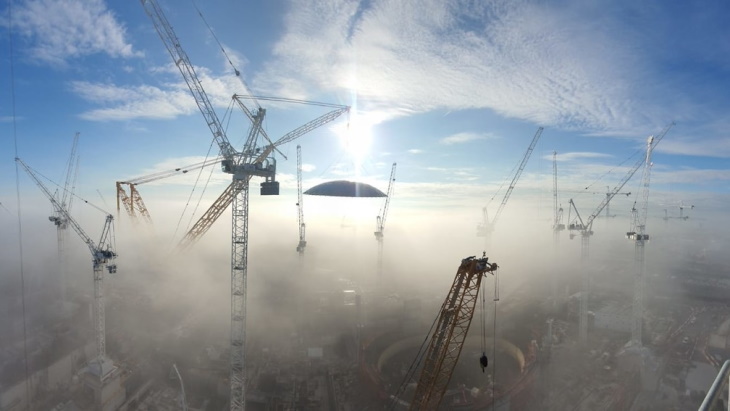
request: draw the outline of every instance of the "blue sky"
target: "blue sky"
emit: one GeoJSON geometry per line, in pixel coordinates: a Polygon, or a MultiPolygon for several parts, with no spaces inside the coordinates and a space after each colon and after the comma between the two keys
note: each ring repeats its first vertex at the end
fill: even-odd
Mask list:
{"type": "MultiPolygon", "coordinates": [[[[279,0],[263,2],[202,1],[197,4],[254,94],[353,105],[349,135],[369,141],[356,157],[344,147],[347,119],[340,119],[282,148],[289,160],[278,163],[283,189],[294,188],[295,145],[302,144],[306,166],[305,186],[331,178],[365,179],[385,188],[391,162],[398,162],[398,192],[414,207],[461,204],[478,211],[516,166],[539,125],[546,128],[514,196],[534,193],[544,199],[551,195],[551,151],[559,152],[561,199],[590,185],[597,193],[614,184],[626,173],[621,163],[643,146],[648,134],[657,133],[672,120],[678,122],[655,151],[652,188],[664,206],[705,200],[721,210],[730,190],[730,52],[729,6],[721,1],[693,4],[652,1],[406,1],[279,0]]],[[[100,0],[15,0],[13,6],[14,84],[10,72],[8,3],[3,4],[0,37],[0,204],[14,206],[14,154],[11,88],[13,83],[19,157],[38,170],[59,182],[75,131],[81,132],[79,194],[98,201],[97,188],[112,205],[114,181],[193,163],[205,157],[212,138],[184,83],[139,2],[111,2],[100,0]]],[[[246,93],[192,3],[159,0],[196,69],[206,91],[222,118],[233,93],[246,93]]],[[[326,112],[322,108],[267,104],[267,132],[277,137],[326,112]]],[[[175,192],[186,199],[191,179],[159,183],[157,196],[175,192]]],[[[229,179],[217,172],[207,200],[212,201],[229,179]]],[[[230,141],[240,144],[244,129],[229,130],[230,141]]],[[[639,172],[626,190],[638,191],[639,172]]],[[[156,200],[154,190],[145,199],[153,205],[156,200]]],[[[36,190],[25,177],[22,184],[36,190]]],[[[601,201],[595,193],[589,202],[601,201]]]]}

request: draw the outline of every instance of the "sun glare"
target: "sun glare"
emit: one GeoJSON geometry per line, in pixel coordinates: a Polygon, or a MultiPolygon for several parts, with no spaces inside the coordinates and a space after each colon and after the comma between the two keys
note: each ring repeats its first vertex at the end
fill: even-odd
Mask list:
{"type": "Polygon", "coordinates": [[[372,125],[361,117],[353,115],[349,124],[341,133],[341,139],[345,150],[353,159],[358,166],[369,153],[372,140],[372,125]]]}

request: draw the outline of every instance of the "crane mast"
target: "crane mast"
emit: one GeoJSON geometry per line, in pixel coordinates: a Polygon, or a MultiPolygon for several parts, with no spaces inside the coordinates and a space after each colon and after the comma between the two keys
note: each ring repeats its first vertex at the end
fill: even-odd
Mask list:
{"type": "Polygon", "coordinates": [[[540,137],[543,131],[543,127],[539,127],[521,161],[511,181],[499,207],[492,220],[491,223],[488,221],[486,207],[484,208],[483,213],[484,220],[477,228],[477,236],[485,236],[489,233],[493,232],[497,222],[513,191],[540,137]]]}
{"type": "MultiPolygon", "coordinates": [[[[41,181],[33,170],[19,158],[14,159],[19,163],[51,202],[57,214],[62,216],[65,222],[79,235],[91,252],[94,276],[94,325],[97,353],[96,361],[101,365],[105,361],[106,353],[105,326],[105,313],[103,287],[103,273],[105,266],[109,273],[116,273],[116,265],[111,262],[116,258],[116,253],[113,248],[113,235],[112,231],[113,215],[107,215],[99,241],[95,243],[63,206],[56,199],[41,181]]],[[[54,217],[51,217],[52,222],[54,217]]]]}
{"type": "Polygon", "coordinates": [[[386,221],[390,200],[393,193],[394,187],[396,167],[397,164],[393,162],[391,170],[386,198],[382,210],[376,218],[376,230],[374,234],[378,243],[378,259],[377,261],[378,279],[382,279],[383,259],[383,240],[385,221],[386,221]]]}
{"type": "Polygon", "coordinates": [[[642,346],[643,322],[644,292],[645,282],[645,242],[649,240],[649,236],[646,232],[646,225],[648,213],[648,204],[651,170],[652,165],[651,158],[653,148],[652,144],[654,137],[650,136],[647,141],[647,147],[641,186],[641,198],[640,209],[633,212],[636,217],[632,224],[632,231],[626,233],[626,237],[635,241],[635,274],[632,328],[632,332],[631,339],[632,343],[638,346],[642,346]]]}
{"type": "Polygon", "coordinates": [[[476,258],[472,256],[462,260],[448,294],[440,310],[435,330],[431,336],[429,345],[425,357],[425,362],[418,381],[414,396],[409,409],[413,411],[420,410],[437,410],[448,385],[459,357],[470,326],[477,301],[482,278],[488,273],[494,274],[498,267],[497,263],[488,263],[488,257],[476,258]]]}
{"type": "Polygon", "coordinates": [[[302,169],[301,146],[297,144],[297,198],[298,218],[299,240],[296,250],[301,255],[303,254],[306,246],[305,233],[305,226],[303,214],[303,202],[302,179],[302,169]]]}
{"type": "MultiPolygon", "coordinates": [[[[231,261],[230,404],[230,410],[245,410],[245,340],[249,207],[249,183],[253,176],[263,177],[265,181],[261,183],[261,195],[279,195],[279,183],[275,181],[276,161],[268,156],[278,146],[294,139],[350,110],[347,106],[339,106],[334,112],[313,121],[272,142],[266,136],[262,126],[266,110],[260,107],[254,112],[244,109],[252,124],[242,151],[238,152],[232,147],[192,65],[173,29],[164,15],[156,0],[139,0],[151,19],[156,30],[186,82],[220,150],[222,168],[224,172],[232,175],[232,183],[211,207],[212,212],[206,212],[181,241],[181,246],[190,245],[208,229],[228,205],[232,203],[231,261]],[[270,143],[263,149],[255,147],[259,136],[263,136],[270,143]]],[[[241,107],[245,107],[241,100],[233,96],[241,107]]]]}
{"type": "Polygon", "coordinates": [[[553,198],[554,212],[553,229],[555,233],[556,233],[565,229],[565,225],[562,223],[563,213],[563,208],[558,206],[558,202],[557,167],[557,152],[553,150],[553,198]]]}

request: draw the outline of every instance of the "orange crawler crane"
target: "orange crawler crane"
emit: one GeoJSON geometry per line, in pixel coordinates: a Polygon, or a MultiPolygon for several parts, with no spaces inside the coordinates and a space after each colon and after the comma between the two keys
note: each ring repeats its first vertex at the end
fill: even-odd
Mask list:
{"type": "MultiPolygon", "coordinates": [[[[439,313],[438,322],[430,341],[423,368],[409,410],[437,410],[451,378],[454,369],[459,357],[472,320],[477,301],[482,278],[488,273],[494,274],[498,267],[497,263],[489,263],[487,257],[477,258],[473,256],[462,260],[449,293],[446,298],[439,313]]],[[[486,367],[487,359],[484,355],[480,360],[482,367],[486,367]]]]}

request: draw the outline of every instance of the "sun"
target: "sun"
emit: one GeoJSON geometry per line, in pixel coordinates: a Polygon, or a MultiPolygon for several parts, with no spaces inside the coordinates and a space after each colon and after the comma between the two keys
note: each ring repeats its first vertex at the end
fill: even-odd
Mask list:
{"type": "Polygon", "coordinates": [[[359,165],[369,153],[372,141],[372,124],[363,117],[356,114],[351,116],[349,124],[342,131],[340,135],[344,150],[352,157],[355,162],[359,165]]]}

